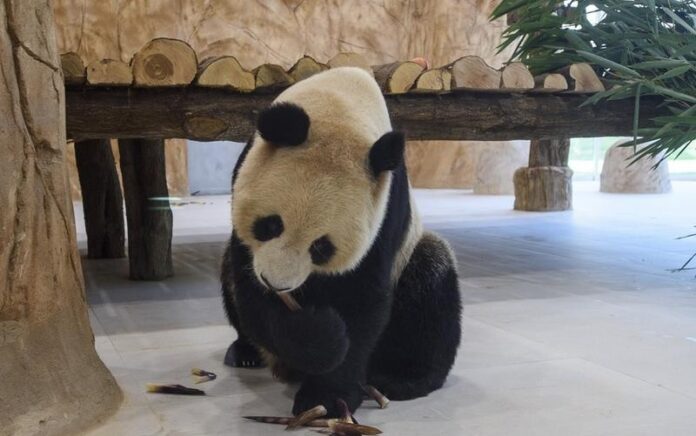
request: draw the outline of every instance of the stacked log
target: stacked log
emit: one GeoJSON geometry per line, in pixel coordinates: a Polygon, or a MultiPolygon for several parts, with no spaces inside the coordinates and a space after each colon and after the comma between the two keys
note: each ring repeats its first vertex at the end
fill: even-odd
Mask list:
{"type": "Polygon", "coordinates": [[[562,70],[533,77],[525,65],[520,62],[513,62],[498,71],[478,56],[464,56],[444,66],[431,68],[429,62],[420,56],[407,61],[374,66],[370,66],[365,57],[355,52],[340,52],[325,63],[306,55],[301,58],[287,71],[277,64],[262,64],[250,71],[243,68],[236,57],[229,55],[205,59],[198,65],[196,53],[186,42],[168,38],[158,38],[149,42],[139,50],[128,64],[118,60],[100,59],[92,61],[85,68],[83,59],[74,52],[66,53],[61,56],[61,64],[66,84],[74,86],[86,83],[95,86],[134,86],[141,87],[194,86],[220,88],[242,93],[279,90],[328,69],[349,66],[361,68],[373,75],[385,94],[448,92],[452,89],[479,91],[514,92],[561,92],[590,93],[604,91],[604,86],[590,65],[582,63],[572,65],[562,70]]]}
{"type": "Polygon", "coordinates": [[[87,67],[87,83],[91,85],[118,86],[130,86],[133,82],[133,75],[130,66],[122,61],[110,59],[102,59],[102,60],[91,62],[87,67]]]}
{"type": "Polygon", "coordinates": [[[338,54],[331,59],[327,62],[330,68],[336,68],[340,67],[349,66],[361,68],[365,70],[372,75],[374,75],[373,69],[367,61],[363,56],[357,53],[351,52],[343,52],[338,54]]]}
{"type": "Polygon", "coordinates": [[[409,91],[413,86],[416,80],[421,74],[425,67],[415,62],[397,62],[373,67],[375,79],[380,86],[384,93],[400,94],[409,91]]]}
{"type": "Polygon", "coordinates": [[[132,60],[132,66],[135,85],[144,87],[188,85],[192,82],[198,72],[198,65],[196,53],[188,44],[181,40],[166,38],[158,38],[149,42],[136,53],[132,60]]]}
{"type": "Polygon", "coordinates": [[[477,56],[466,56],[458,59],[449,65],[452,76],[452,89],[459,89],[486,90],[495,89],[499,89],[502,78],[501,72],[491,67],[481,58],[477,56]]]}
{"type": "Polygon", "coordinates": [[[294,80],[281,66],[274,64],[262,64],[253,71],[255,78],[255,85],[256,89],[269,89],[284,88],[293,84],[294,80]]]}
{"type": "Polygon", "coordinates": [[[255,75],[245,70],[234,56],[224,56],[219,57],[205,59],[198,67],[198,74],[196,80],[196,84],[200,86],[229,88],[236,91],[243,92],[252,92],[255,88],[255,75]]]}
{"type": "Polygon", "coordinates": [[[448,68],[437,68],[424,71],[417,79],[415,85],[412,91],[417,92],[427,92],[448,91],[451,89],[452,75],[448,68]]]}
{"type": "Polygon", "coordinates": [[[74,52],[69,52],[61,55],[60,59],[61,61],[61,68],[63,72],[65,84],[83,84],[86,77],[84,62],[78,54],[74,52]]]}
{"type": "Polygon", "coordinates": [[[534,77],[532,75],[524,64],[520,62],[513,62],[504,67],[501,73],[501,85],[500,87],[505,89],[522,90],[533,89],[535,85],[534,77]]]}
{"type": "Polygon", "coordinates": [[[299,59],[288,71],[288,73],[292,78],[296,82],[307,78],[322,71],[329,69],[328,65],[317,62],[314,58],[305,55],[305,56],[299,59]]]}
{"type": "Polygon", "coordinates": [[[534,77],[535,85],[535,89],[538,91],[552,92],[565,91],[568,89],[568,83],[565,77],[561,74],[555,73],[545,74],[534,77]]]}
{"type": "Polygon", "coordinates": [[[569,85],[569,89],[576,92],[585,93],[593,93],[605,91],[604,85],[590,65],[586,63],[578,63],[562,69],[561,72],[567,80],[569,85]]]}

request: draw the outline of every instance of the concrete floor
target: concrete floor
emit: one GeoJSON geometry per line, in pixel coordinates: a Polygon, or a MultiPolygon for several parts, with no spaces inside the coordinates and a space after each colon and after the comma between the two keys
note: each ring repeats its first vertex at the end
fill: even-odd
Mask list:
{"type": "MultiPolygon", "coordinates": [[[[458,257],[465,308],[462,343],[456,365],[444,388],[423,399],[393,403],[384,411],[368,401],[356,414],[357,419],[394,435],[693,435],[696,427],[696,282],[692,272],[671,273],[666,270],[678,267],[696,250],[696,239],[674,239],[692,232],[696,219],[696,182],[675,182],[672,195],[615,195],[598,193],[596,183],[582,182],[575,185],[575,211],[543,214],[512,212],[512,196],[475,196],[466,191],[418,191],[415,196],[427,227],[449,239],[458,257]]],[[[273,381],[267,371],[226,368],[221,362],[226,348],[236,335],[227,324],[219,298],[218,264],[229,229],[229,203],[226,197],[195,197],[175,207],[174,278],[160,282],[128,282],[126,260],[84,260],[86,282],[97,349],[127,395],[119,413],[91,434],[98,435],[256,435],[285,434],[282,427],[247,422],[240,417],[251,414],[288,415],[294,389],[273,381]],[[193,366],[217,372],[218,380],[198,386],[207,391],[207,397],[185,397],[145,394],[146,382],[193,384],[187,374],[193,366]]],[[[85,246],[80,207],[76,211],[80,244],[85,246]]],[[[305,429],[298,434],[316,434],[305,429]]]]}

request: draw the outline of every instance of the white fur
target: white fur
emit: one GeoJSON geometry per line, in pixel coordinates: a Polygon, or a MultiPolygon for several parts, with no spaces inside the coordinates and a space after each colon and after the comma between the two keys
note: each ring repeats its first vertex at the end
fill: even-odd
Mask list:
{"type": "MultiPolygon", "coordinates": [[[[253,251],[255,274],[262,276],[276,289],[299,287],[312,272],[331,274],[348,271],[356,267],[371,247],[385,214],[392,174],[385,171],[376,181],[369,174],[368,157],[370,147],[385,133],[392,130],[383,95],[372,77],[360,68],[345,67],[329,70],[297,83],[279,95],[276,101],[292,102],[303,108],[309,116],[311,125],[306,143],[296,147],[275,147],[257,135],[235,182],[233,201],[233,224],[241,240],[253,251]],[[273,214],[281,215],[285,229],[281,237],[265,242],[256,241],[251,230],[255,219],[273,214]],[[313,241],[327,234],[336,247],[336,253],[327,264],[320,266],[313,265],[308,250],[313,241]]],[[[418,224],[414,234],[409,233],[408,241],[417,240],[421,232],[418,224]]],[[[416,242],[412,242],[402,255],[408,258],[416,242]]],[[[405,265],[405,260],[399,260],[398,271],[405,265]]]]}

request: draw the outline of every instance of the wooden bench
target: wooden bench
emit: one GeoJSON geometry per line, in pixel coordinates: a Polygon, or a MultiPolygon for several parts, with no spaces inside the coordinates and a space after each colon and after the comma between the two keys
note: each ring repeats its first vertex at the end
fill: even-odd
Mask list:
{"type": "MultiPolygon", "coordinates": [[[[159,76],[151,83],[143,83],[143,72],[136,71],[138,63],[133,61],[135,83],[119,64],[119,77],[113,80],[103,74],[98,77],[98,83],[89,83],[89,73],[79,76],[84,67],[72,53],[63,57],[66,77],[66,117],[68,137],[76,141],[76,156],[83,192],[89,257],[122,257],[124,241],[120,190],[108,140],[118,137],[128,226],[130,278],[142,280],[158,280],[173,275],[171,253],[172,215],[169,206],[164,163],[164,138],[183,138],[201,141],[227,140],[245,142],[254,132],[256,114],[293,82],[292,69],[286,74],[282,69],[263,65],[251,72],[236,70],[236,74],[255,74],[256,88],[243,90],[225,85],[223,74],[218,85],[209,77],[201,84],[200,73],[210,66],[210,61],[199,66],[198,79],[193,79],[190,68],[174,68],[174,72],[189,71],[183,80],[158,85],[159,76]]],[[[590,93],[604,88],[591,69],[583,64],[568,76],[572,91],[548,88],[548,76],[532,78],[520,63],[507,70],[497,71],[467,56],[443,67],[427,70],[410,62],[374,67],[376,78],[384,91],[399,89],[398,93],[384,92],[394,128],[404,131],[410,140],[473,140],[490,141],[532,139],[529,166],[516,173],[516,208],[522,210],[563,210],[571,207],[571,171],[567,168],[569,137],[631,136],[633,131],[634,99],[608,101],[593,105],[583,105],[590,93]],[[418,88],[419,78],[434,74],[447,85],[444,90],[418,88]],[[471,82],[466,68],[478,68],[477,74],[492,74],[482,82],[471,82]],[[403,64],[411,74],[404,85],[405,72],[395,84],[389,81],[403,64]]],[[[640,127],[648,126],[651,118],[665,114],[657,98],[644,97],[640,106],[640,127]]],[[[182,42],[176,41],[176,49],[185,51],[171,60],[176,63],[191,58],[182,42]]],[[[97,63],[98,67],[111,68],[111,63],[97,63]]],[[[317,63],[315,73],[327,66],[317,63]]],[[[363,63],[352,54],[351,58],[357,64],[363,63]]],[[[158,75],[164,70],[153,68],[158,75]]]]}

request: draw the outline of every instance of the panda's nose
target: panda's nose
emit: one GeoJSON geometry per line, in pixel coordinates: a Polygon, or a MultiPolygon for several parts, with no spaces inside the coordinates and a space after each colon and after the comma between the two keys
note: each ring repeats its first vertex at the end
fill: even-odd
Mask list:
{"type": "Polygon", "coordinates": [[[268,280],[262,275],[264,274],[260,274],[260,276],[261,280],[266,287],[276,292],[282,292],[290,290],[292,288],[278,288],[270,284],[268,280]]]}

